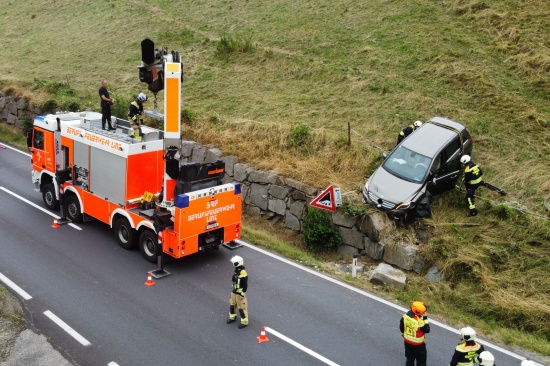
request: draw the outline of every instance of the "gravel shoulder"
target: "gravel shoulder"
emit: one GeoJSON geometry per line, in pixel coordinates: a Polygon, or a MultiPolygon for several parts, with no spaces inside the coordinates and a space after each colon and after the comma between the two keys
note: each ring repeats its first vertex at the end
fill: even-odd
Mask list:
{"type": "Polygon", "coordinates": [[[22,365],[31,366],[56,365],[63,366],[69,366],[71,365],[58,351],[53,348],[44,335],[40,335],[27,328],[27,324],[19,300],[8,291],[4,287],[0,285],[0,366],[18,366],[22,365]]]}

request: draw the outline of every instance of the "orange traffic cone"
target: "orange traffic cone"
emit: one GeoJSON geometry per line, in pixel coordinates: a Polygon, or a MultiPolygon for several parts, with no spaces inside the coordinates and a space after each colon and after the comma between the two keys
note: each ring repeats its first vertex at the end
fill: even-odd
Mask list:
{"type": "Polygon", "coordinates": [[[266,335],[265,327],[263,326],[262,325],[261,334],[257,338],[260,344],[261,343],[265,342],[269,341],[269,340],[266,335]]]}
{"type": "Polygon", "coordinates": [[[152,280],[152,276],[151,272],[148,272],[148,278],[146,282],[145,281],[145,285],[150,286],[156,285],[154,284],[156,283],[152,280]]]}
{"type": "Polygon", "coordinates": [[[54,218],[54,221],[52,225],[52,228],[59,228],[60,226],[58,223],[57,218],[54,218]]]}

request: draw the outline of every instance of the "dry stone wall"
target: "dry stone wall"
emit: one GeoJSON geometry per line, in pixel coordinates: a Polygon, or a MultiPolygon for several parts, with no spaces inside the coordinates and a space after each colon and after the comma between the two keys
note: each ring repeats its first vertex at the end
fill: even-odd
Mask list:
{"type": "Polygon", "coordinates": [[[42,114],[40,108],[31,105],[24,97],[15,95],[10,95],[3,91],[0,91],[0,121],[5,122],[18,128],[24,128],[24,124],[25,120],[32,120],[37,116],[42,114]]]}
{"type": "MultiPolygon", "coordinates": [[[[236,156],[222,156],[220,150],[201,145],[193,141],[183,141],[182,150],[182,160],[186,162],[212,162],[218,159],[224,160],[226,167],[226,182],[237,181],[241,183],[244,200],[244,212],[251,216],[266,219],[273,223],[298,232],[302,230],[301,219],[305,212],[307,205],[322,191],[317,187],[309,186],[290,178],[285,178],[272,171],[260,171],[247,164],[239,163],[236,156]]],[[[364,255],[374,260],[385,262],[402,269],[419,273],[422,268],[422,262],[418,255],[418,246],[415,240],[406,236],[395,238],[396,226],[384,212],[375,211],[360,217],[353,217],[346,214],[344,210],[338,209],[332,216],[332,222],[338,228],[344,243],[338,250],[341,255],[350,257],[354,254],[364,255]]]]}

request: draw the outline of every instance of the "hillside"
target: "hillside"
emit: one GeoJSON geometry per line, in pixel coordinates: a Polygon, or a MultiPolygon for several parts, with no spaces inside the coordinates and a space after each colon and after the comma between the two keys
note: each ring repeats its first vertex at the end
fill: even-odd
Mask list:
{"type": "Polygon", "coordinates": [[[31,1],[5,0],[1,9],[2,35],[0,88],[26,95],[33,103],[99,109],[97,90],[104,77],[122,109],[131,96],[146,89],[138,78],[141,39],[149,37],[158,45],[179,51],[184,62],[184,137],[220,147],[224,153],[238,156],[240,160],[322,188],[334,183],[346,191],[357,190],[381,160],[381,149],[392,149],[398,131],[411,122],[441,115],[465,124],[475,138],[473,159],[483,167],[486,180],[510,193],[506,201],[487,190],[478,192],[488,200],[480,200],[480,216],[467,220],[463,194],[454,191],[433,203],[434,218],[425,222],[433,234],[422,250],[428,262],[440,265],[448,281],[438,285],[424,283],[421,278],[411,280],[407,293],[391,295],[405,301],[418,296],[433,304],[433,313],[445,314],[456,323],[473,322],[490,337],[529,347],[550,356],[550,328],[546,324],[550,314],[550,224],[542,216],[547,182],[550,177],[550,8],[543,2],[479,0],[404,1],[308,0],[240,1],[214,0],[179,3],[167,0],[31,1]],[[468,220],[480,226],[454,225],[468,220]],[[350,147],[347,134],[348,122],[352,129],[350,147]]]}

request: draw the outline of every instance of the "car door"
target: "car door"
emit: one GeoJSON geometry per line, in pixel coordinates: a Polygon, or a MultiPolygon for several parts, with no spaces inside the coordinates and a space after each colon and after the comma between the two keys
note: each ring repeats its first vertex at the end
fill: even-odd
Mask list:
{"type": "Polygon", "coordinates": [[[453,189],[460,174],[460,160],[461,150],[460,141],[458,136],[445,146],[445,147],[434,160],[434,162],[440,161],[445,163],[435,170],[436,166],[432,165],[431,181],[427,189],[433,194],[438,194],[453,189]]]}

